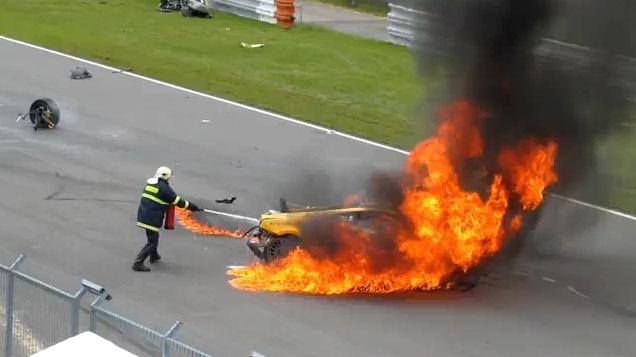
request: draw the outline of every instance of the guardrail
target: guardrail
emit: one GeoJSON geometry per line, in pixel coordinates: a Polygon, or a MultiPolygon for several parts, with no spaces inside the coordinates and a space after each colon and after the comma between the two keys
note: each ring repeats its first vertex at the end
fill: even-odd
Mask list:
{"type": "Polygon", "coordinates": [[[211,0],[212,7],[220,11],[231,13],[244,17],[250,18],[269,23],[278,24],[284,27],[291,27],[294,21],[295,8],[293,0],[211,0]]]}
{"type": "Polygon", "coordinates": [[[389,3],[390,12],[388,14],[388,23],[387,30],[393,43],[410,47],[414,47],[414,36],[416,32],[420,18],[423,18],[427,15],[423,12],[391,3],[389,3]]]}
{"type": "Polygon", "coordinates": [[[80,325],[80,314],[83,310],[80,304],[83,297],[89,293],[97,296],[89,308],[89,330],[100,335],[111,332],[108,336],[102,336],[116,343],[119,342],[143,348],[145,353],[166,357],[172,355],[195,357],[210,357],[210,355],[176,340],[174,336],[181,325],[178,321],[165,333],[156,331],[132,320],[108,310],[104,304],[112,299],[103,287],[83,279],[80,289],[74,293],[69,293],[17,270],[24,258],[21,254],[16,261],[9,266],[0,265],[0,316],[4,315],[5,325],[0,327],[1,344],[4,357],[28,356],[57,343],[78,334],[82,329],[80,325]]]}

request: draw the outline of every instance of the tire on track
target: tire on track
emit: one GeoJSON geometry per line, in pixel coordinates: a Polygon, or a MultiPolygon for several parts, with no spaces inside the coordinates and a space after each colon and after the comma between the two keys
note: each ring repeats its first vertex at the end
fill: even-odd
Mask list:
{"type": "MultiPolygon", "coordinates": [[[[49,120],[53,123],[55,128],[57,126],[60,120],[60,109],[52,99],[48,98],[41,98],[34,101],[31,105],[29,111],[29,117],[31,122],[35,127],[38,113],[35,112],[39,109],[43,112],[49,111],[49,120]]],[[[48,128],[47,122],[40,120],[36,128],[48,128]]]]}

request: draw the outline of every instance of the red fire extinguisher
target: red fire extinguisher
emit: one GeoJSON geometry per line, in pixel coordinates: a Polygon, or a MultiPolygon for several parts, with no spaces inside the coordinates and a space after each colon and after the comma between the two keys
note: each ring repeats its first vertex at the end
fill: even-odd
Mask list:
{"type": "Polygon", "coordinates": [[[164,229],[168,230],[172,230],[174,229],[175,211],[175,205],[169,205],[165,215],[164,228],[164,229]]]}

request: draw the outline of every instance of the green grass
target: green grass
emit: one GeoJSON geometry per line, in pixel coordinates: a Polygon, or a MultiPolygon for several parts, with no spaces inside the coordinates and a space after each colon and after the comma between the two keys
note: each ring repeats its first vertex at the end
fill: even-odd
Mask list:
{"type": "Polygon", "coordinates": [[[412,127],[413,109],[422,92],[417,77],[414,62],[408,49],[387,43],[351,36],[304,24],[288,30],[272,25],[217,12],[213,19],[184,18],[179,13],[160,13],[155,11],[157,0],[1,0],[0,34],[123,68],[131,67],[137,73],[274,111],[395,145],[408,146],[413,142],[412,127]],[[264,48],[248,49],[241,47],[240,42],[267,44],[264,48]]]}
{"type": "Polygon", "coordinates": [[[602,202],[594,202],[596,203],[605,206],[636,214],[636,120],[627,121],[621,125],[620,129],[597,144],[596,150],[601,169],[599,173],[605,180],[603,184],[607,186],[608,194],[602,202]]]}
{"type": "Polygon", "coordinates": [[[387,2],[380,1],[374,0],[311,0],[313,1],[317,1],[351,9],[358,11],[380,16],[386,16],[389,11],[389,8],[387,2]]]}

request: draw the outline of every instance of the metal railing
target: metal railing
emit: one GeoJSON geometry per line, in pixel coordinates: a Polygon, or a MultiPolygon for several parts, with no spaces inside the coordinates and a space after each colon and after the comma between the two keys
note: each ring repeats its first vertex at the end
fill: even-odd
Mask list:
{"type": "Polygon", "coordinates": [[[211,0],[210,3],[212,7],[220,11],[231,13],[236,15],[274,24],[278,21],[275,16],[276,8],[275,0],[211,0]]]}
{"type": "Polygon", "coordinates": [[[410,47],[414,47],[414,39],[418,26],[418,22],[425,18],[426,14],[420,11],[392,3],[388,3],[390,11],[387,16],[388,20],[387,30],[389,34],[391,41],[396,44],[410,47]]]}
{"type": "Polygon", "coordinates": [[[211,357],[208,354],[180,342],[174,338],[182,324],[179,320],[175,322],[166,333],[161,333],[108,310],[103,307],[105,300],[104,296],[100,294],[93,302],[90,307],[90,318],[89,331],[99,334],[98,325],[102,324],[110,329],[114,329],[124,334],[130,338],[136,336],[145,342],[147,348],[154,350],[160,350],[162,357],[170,356],[211,357]]]}
{"type": "Polygon", "coordinates": [[[4,357],[27,356],[78,334],[81,330],[80,326],[81,300],[88,292],[97,296],[88,309],[89,321],[88,330],[98,334],[107,334],[111,341],[131,344],[143,349],[148,355],[202,357],[210,357],[210,355],[176,340],[174,337],[182,323],[177,321],[166,333],[161,333],[113,312],[105,308],[105,302],[111,299],[110,295],[99,285],[83,280],[78,291],[74,293],[69,293],[17,270],[25,256],[20,255],[16,261],[9,266],[0,265],[0,317],[4,319],[4,324],[0,329],[1,345],[4,357]]]}

